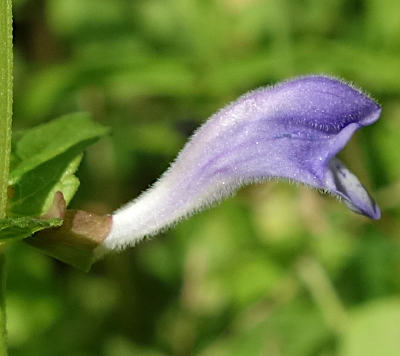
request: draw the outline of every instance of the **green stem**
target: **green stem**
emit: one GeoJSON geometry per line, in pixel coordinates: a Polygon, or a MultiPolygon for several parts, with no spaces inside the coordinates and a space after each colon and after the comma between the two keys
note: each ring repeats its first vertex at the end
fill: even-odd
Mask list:
{"type": "Polygon", "coordinates": [[[11,0],[0,0],[0,218],[4,218],[5,214],[7,201],[7,193],[9,166],[11,135],[12,103],[12,84],[13,78],[12,73],[13,69],[12,48],[12,23],[11,0]]]}
{"type": "Polygon", "coordinates": [[[7,339],[6,318],[6,307],[5,303],[6,281],[5,255],[5,245],[3,242],[0,246],[0,355],[5,356],[7,355],[7,339]]]}
{"type": "Polygon", "coordinates": [[[297,264],[297,271],[300,278],[309,290],[313,298],[321,310],[327,322],[331,328],[337,335],[341,335],[347,324],[348,317],[346,311],[334,289],[332,284],[322,265],[315,259],[311,257],[302,257],[297,264]]]}
{"type": "MultiPolygon", "coordinates": [[[[12,0],[0,0],[0,219],[6,216],[8,179],[10,155],[11,137],[12,104],[13,72],[12,35],[12,0]]],[[[5,308],[5,286],[6,282],[4,245],[0,244],[0,355],[7,355],[6,317],[5,308]]]]}

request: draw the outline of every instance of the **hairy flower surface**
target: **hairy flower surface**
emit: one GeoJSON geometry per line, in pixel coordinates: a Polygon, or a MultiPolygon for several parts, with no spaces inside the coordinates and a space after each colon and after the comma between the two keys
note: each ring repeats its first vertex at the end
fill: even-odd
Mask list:
{"type": "Polygon", "coordinates": [[[110,233],[104,241],[102,248],[106,250],[120,249],[126,246],[133,245],[144,237],[153,235],[181,219],[230,195],[243,185],[275,178],[299,182],[341,198],[350,209],[373,219],[378,219],[381,215],[378,207],[356,177],[335,156],[345,145],[355,131],[376,121],[381,113],[379,105],[359,90],[337,79],[324,76],[305,76],[281,83],[275,86],[262,88],[249,92],[215,114],[199,128],[182,150],[173,164],[152,187],[130,203],[115,212],[110,233]]]}

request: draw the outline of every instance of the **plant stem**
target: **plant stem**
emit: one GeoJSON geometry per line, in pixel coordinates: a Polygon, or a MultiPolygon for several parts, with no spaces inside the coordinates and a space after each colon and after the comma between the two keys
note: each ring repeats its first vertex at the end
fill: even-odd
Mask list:
{"type": "Polygon", "coordinates": [[[311,257],[302,257],[297,264],[297,269],[298,275],[310,292],[313,298],[321,310],[328,324],[337,335],[341,335],[347,324],[348,317],[346,311],[334,289],[334,288],[322,265],[315,259],[311,257]]]}
{"type": "Polygon", "coordinates": [[[6,305],[5,301],[6,283],[6,279],[5,256],[5,245],[3,242],[0,246],[0,355],[5,356],[7,355],[7,339],[6,318],[6,305]]]}
{"type": "Polygon", "coordinates": [[[12,102],[12,82],[13,78],[12,73],[13,69],[12,48],[12,23],[11,0],[0,0],[0,218],[3,218],[5,215],[7,199],[7,183],[8,179],[11,136],[12,102]]]}
{"type": "MultiPolygon", "coordinates": [[[[11,137],[13,75],[12,31],[12,0],[0,0],[0,218],[4,218],[6,213],[8,179],[10,155],[11,137]]],[[[7,355],[6,315],[5,310],[5,290],[6,280],[4,243],[0,247],[0,355],[7,355]]]]}

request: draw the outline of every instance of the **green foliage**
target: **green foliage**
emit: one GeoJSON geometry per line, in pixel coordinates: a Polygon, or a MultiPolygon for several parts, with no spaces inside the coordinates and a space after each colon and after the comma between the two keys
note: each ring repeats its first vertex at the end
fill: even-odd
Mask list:
{"type": "Polygon", "coordinates": [[[47,228],[60,226],[62,223],[62,219],[40,219],[28,217],[18,217],[14,218],[5,218],[0,220],[0,240],[17,239],[22,239],[30,236],[36,232],[47,228]]]}
{"type": "MultiPolygon", "coordinates": [[[[12,355],[106,356],[125,355],[221,355],[319,356],[398,355],[398,296],[400,292],[400,165],[398,157],[400,130],[400,41],[399,2],[394,0],[314,0],[292,1],[268,0],[161,0],[132,1],[118,0],[45,0],[40,2],[21,0],[15,4],[15,129],[25,129],[69,112],[88,111],[98,122],[111,127],[113,134],[88,150],[78,172],[74,173],[80,157],[79,142],[70,142],[82,133],[62,134],[69,147],[55,156],[38,157],[46,152],[38,145],[34,157],[27,151],[25,164],[18,169],[24,174],[14,178],[16,187],[9,213],[35,215],[47,210],[49,196],[61,189],[70,200],[76,188],[78,174],[81,185],[70,206],[107,214],[144,190],[166,169],[193,130],[212,113],[247,90],[298,75],[319,72],[340,76],[369,91],[383,106],[381,121],[357,133],[341,155],[344,161],[370,189],[383,211],[383,219],[375,223],[353,214],[337,202],[308,189],[273,182],[247,188],[236,197],[177,226],[162,235],[121,254],[106,258],[85,275],[48,258],[20,243],[11,244],[9,262],[9,339],[12,355]],[[299,263],[305,256],[318,266],[320,273],[309,273],[306,284],[300,276],[299,263]],[[343,322],[335,326],[328,317],[344,313],[343,322]],[[49,186],[38,181],[37,169],[42,168],[49,186]],[[27,210],[16,202],[18,196],[27,198],[27,210]]],[[[54,133],[48,154],[59,149],[54,133]]],[[[16,170],[22,159],[15,155],[12,166],[16,170]]]]}
{"type": "Polygon", "coordinates": [[[33,170],[42,164],[70,150],[76,150],[74,146],[81,145],[85,148],[107,132],[107,129],[92,121],[87,113],[77,113],[64,116],[43,125],[40,125],[23,134],[14,145],[13,158],[14,167],[11,168],[9,184],[14,184],[20,180],[28,172],[33,170]]]}
{"type": "Polygon", "coordinates": [[[341,346],[340,356],[372,356],[377,355],[394,356],[398,355],[399,349],[400,315],[400,301],[397,297],[392,299],[384,299],[368,303],[351,312],[351,320],[341,346]]]}
{"type": "Polygon", "coordinates": [[[25,238],[40,230],[47,228],[61,225],[62,219],[38,218],[50,209],[56,192],[62,192],[67,205],[79,188],[79,179],[74,175],[82,159],[82,153],[86,148],[108,132],[106,128],[92,121],[85,112],[67,115],[19,134],[15,134],[16,139],[13,145],[12,156],[12,164],[9,181],[12,186],[12,195],[9,201],[8,218],[0,220],[0,239],[20,239],[25,238]]]}

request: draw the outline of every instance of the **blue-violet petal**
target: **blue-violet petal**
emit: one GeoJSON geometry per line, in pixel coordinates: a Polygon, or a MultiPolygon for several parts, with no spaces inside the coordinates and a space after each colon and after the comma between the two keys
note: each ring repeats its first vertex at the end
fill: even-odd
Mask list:
{"type": "Polygon", "coordinates": [[[114,213],[111,232],[104,242],[104,249],[118,249],[134,244],[146,236],[151,236],[181,219],[230,195],[243,185],[275,178],[283,178],[323,190],[342,199],[349,208],[356,212],[374,219],[380,218],[379,208],[358,180],[335,156],[345,145],[355,131],[376,121],[382,111],[377,103],[357,89],[337,79],[324,76],[308,76],[298,78],[270,87],[262,88],[249,92],[215,114],[201,126],[185,146],[171,166],[151,188],[133,201],[114,213]]]}

